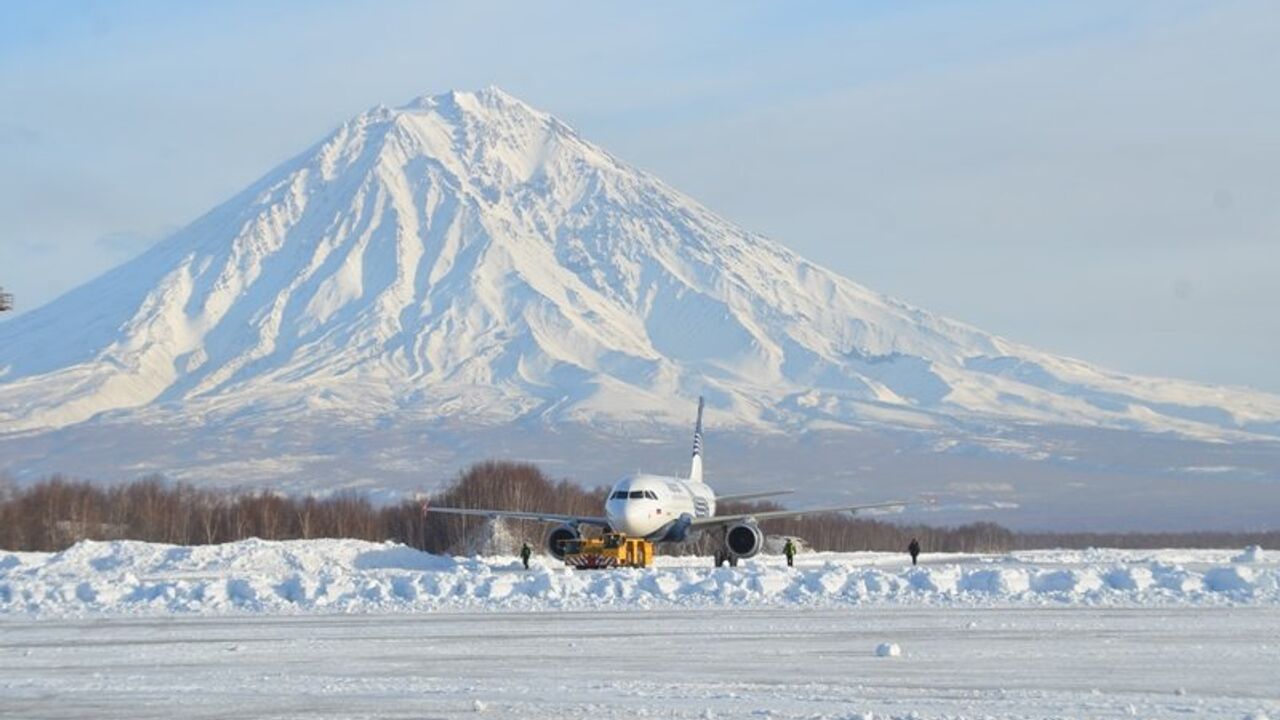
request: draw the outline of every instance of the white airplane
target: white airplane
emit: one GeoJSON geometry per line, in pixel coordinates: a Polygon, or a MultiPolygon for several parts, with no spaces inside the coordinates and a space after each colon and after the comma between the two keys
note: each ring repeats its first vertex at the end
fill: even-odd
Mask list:
{"type": "MultiPolygon", "coordinates": [[[[547,547],[553,556],[563,558],[562,543],[580,538],[582,525],[593,526],[658,543],[681,542],[696,539],[702,532],[714,532],[720,535],[720,547],[715,557],[717,567],[726,562],[735,567],[740,559],[755,557],[764,545],[764,536],[757,521],[809,514],[851,512],[865,509],[904,506],[900,501],[798,510],[780,510],[730,515],[715,515],[717,496],[712,488],[703,482],[702,437],[703,398],[700,397],[694,434],[692,462],[688,479],[639,473],[625,477],[614,485],[606,500],[604,517],[563,515],[552,513],[445,507],[429,507],[429,512],[550,522],[560,524],[547,534],[547,547]]],[[[719,501],[740,501],[790,494],[791,489],[721,496],[719,501]]]]}

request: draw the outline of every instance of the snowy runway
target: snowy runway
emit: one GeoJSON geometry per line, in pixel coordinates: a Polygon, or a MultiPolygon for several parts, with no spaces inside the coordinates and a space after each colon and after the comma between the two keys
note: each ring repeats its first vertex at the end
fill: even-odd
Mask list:
{"type": "Polygon", "coordinates": [[[145,718],[266,717],[401,718],[472,717],[509,718],[759,717],[774,718],[937,717],[1153,717],[1242,718],[1280,715],[1280,647],[1275,638],[1280,608],[941,608],[883,607],[822,610],[798,608],[564,612],[129,618],[85,620],[0,620],[0,716],[17,718],[145,718]],[[876,657],[875,647],[886,640],[900,644],[902,657],[876,657]]]}

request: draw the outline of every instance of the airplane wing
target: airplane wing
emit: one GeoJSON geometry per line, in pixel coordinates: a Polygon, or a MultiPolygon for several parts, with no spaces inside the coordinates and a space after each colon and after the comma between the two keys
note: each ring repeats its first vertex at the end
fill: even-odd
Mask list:
{"type": "Polygon", "coordinates": [[[436,512],[448,514],[485,517],[493,519],[504,518],[573,524],[581,524],[604,527],[608,526],[608,519],[601,517],[577,516],[551,513],[481,509],[426,506],[423,514],[436,512]]]}
{"type": "Polygon", "coordinates": [[[834,507],[793,510],[782,510],[696,518],[692,520],[691,526],[701,528],[727,524],[747,520],[763,520],[811,514],[846,512],[854,512],[865,509],[906,506],[906,502],[894,501],[881,503],[834,507]]]}
{"type": "Polygon", "coordinates": [[[771,497],[790,494],[795,490],[787,489],[785,490],[766,491],[731,495],[717,495],[716,502],[731,501],[741,501],[771,497]]]}

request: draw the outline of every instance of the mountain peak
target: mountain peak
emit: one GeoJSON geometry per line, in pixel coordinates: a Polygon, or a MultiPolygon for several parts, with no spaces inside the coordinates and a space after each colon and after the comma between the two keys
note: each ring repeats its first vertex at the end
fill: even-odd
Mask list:
{"type": "Polygon", "coordinates": [[[525,182],[555,164],[600,166],[613,164],[603,151],[581,140],[570,127],[547,113],[533,108],[493,85],[474,92],[454,90],[439,94],[421,96],[394,110],[373,109],[345,125],[330,138],[327,155],[359,156],[366,142],[371,140],[380,146],[390,142],[395,147],[388,159],[395,165],[411,155],[446,166],[459,181],[488,186],[491,190],[525,182]]]}
{"type": "Polygon", "coordinates": [[[400,108],[402,110],[435,111],[446,117],[456,117],[462,114],[478,115],[507,114],[517,113],[544,118],[551,117],[546,113],[538,110],[495,85],[490,85],[474,91],[454,90],[436,94],[425,94],[414,98],[400,108]]]}
{"type": "Polygon", "coordinates": [[[525,103],[495,84],[489,84],[474,92],[475,95],[487,102],[494,103],[527,105],[525,103]]]}

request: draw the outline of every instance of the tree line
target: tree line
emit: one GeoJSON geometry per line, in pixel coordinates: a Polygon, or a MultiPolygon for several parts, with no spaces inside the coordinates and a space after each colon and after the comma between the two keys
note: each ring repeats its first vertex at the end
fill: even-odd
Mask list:
{"type": "MultiPolygon", "coordinates": [[[[378,506],[359,493],[343,492],[325,496],[287,496],[262,490],[233,492],[204,489],[153,477],[112,487],[55,476],[22,488],[0,478],[0,549],[19,551],[59,551],[81,540],[132,540],[185,545],[225,543],[254,537],[268,540],[349,538],[380,542],[388,539],[435,553],[464,552],[478,536],[494,532],[489,519],[429,513],[430,505],[520,510],[591,516],[600,515],[608,488],[587,489],[566,480],[553,481],[532,464],[489,461],[472,466],[431,497],[378,506]]],[[[897,524],[838,513],[771,520],[760,523],[766,535],[799,537],[812,550],[851,551],[863,550],[902,551],[913,536],[930,552],[1001,552],[1015,549],[1109,547],[1134,548],[1180,547],[1235,548],[1251,545],[1280,549],[1280,531],[1249,533],[1205,532],[1173,533],[1019,533],[989,522],[951,527],[897,524]]],[[[505,538],[517,547],[522,540],[540,551],[547,525],[532,521],[505,521],[505,538]]],[[[716,514],[749,513],[781,508],[773,503],[727,503],[720,503],[716,514]]],[[[664,550],[671,552],[710,554],[717,539],[705,534],[700,540],[664,550]]]]}
{"type": "MultiPolygon", "coordinates": [[[[60,551],[81,540],[131,540],[184,545],[217,544],[252,538],[271,540],[347,538],[378,542],[391,540],[436,553],[455,551],[466,546],[471,537],[486,530],[487,519],[429,513],[429,505],[535,510],[581,515],[598,515],[604,501],[604,489],[586,490],[566,480],[552,482],[531,464],[485,461],[462,472],[448,487],[427,499],[408,499],[396,504],[377,506],[362,494],[346,491],[324,496],[291,496],[265,491],[221,491],[168,482],[157,476],[112,486],[55,476],[24,487],[0,477],[0,549],[19,551],[60,551]]],[[[521,523],[513,530],[518,538],[540,543],[542,523],[521,523]]]]}

